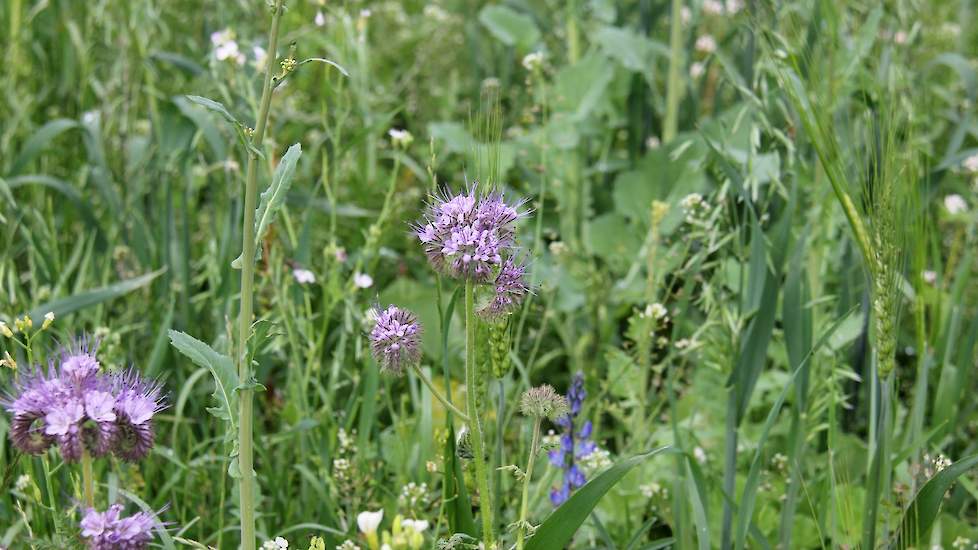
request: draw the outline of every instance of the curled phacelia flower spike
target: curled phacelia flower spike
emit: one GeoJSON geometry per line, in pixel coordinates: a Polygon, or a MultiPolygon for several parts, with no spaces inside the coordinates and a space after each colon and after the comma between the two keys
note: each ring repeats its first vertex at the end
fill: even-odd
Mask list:
{"type": "Polygon", "coordinates": [[[115,388],[117,395],[114,409],[116,420],[115,424],[116,434],[112,450],[121,459],[132,462],[142,459],[149,453],[155,441],[155,434],[152,420],[155,414],[165,407],[161,386],[142,377],[137,371],[131,369],[115,375],[115,388]]]}
{"type": "Polygon", "coordinates": [[[516,310],[522,303],[526,296],[531,291],[525,279],[526,269],[525,264],[517,262],[512,256],[505,259],[493,283],[494,295],[485,305],[476,311],[479,316],[488,320],[495,320],[516,310]]]}
{"type": "Polygon", "coordinates": [[[146,512],[139,512],[131,516],[121,517],[123,506],[117,504],[110,506],[104,513],[91,508],[86,510],[80,524],[82,537],[86,540],[87,546],[90,550],[142,550],[148,547],[153,538],[152,532],[155,527],[161,524],[156,515],[146,512]]]}
{"type": "Polygon", "coordinates": [[[501,193],[479,194],[475,184],[467,192],[457,195],[434,196],[422,222],[415,227],[415,234],[423,244],[430,263],[437,271],[454,278],[468,280],[480,284],[491,282],[495,273],[503,263],[503,258],[515,247],[513,223],[525,214],[519,210],[522,203],[508,204],[501,193]]]}
{"type": "Polygon", "coordinates": [[[115,375],[102,372],[96,356],[96,344],[82,340],[61,351],[59,359],[49,361],[47,368],[36,366],[23,374],[14,385],[12,394],[3,399],[3,406],[12,416],[9,433],[14,446],[26,454],[39,455],[56,444],[66,462],[79,461],[85,452],[96,458],[114,452],[125,460],[136,460],[146,455],[153,444],[151,417],[164,406],[160,387],[141,378],[134,370],[115,375]]]}
{"type": "Polygon", "coordinates": [[[422,326],[414,313],[390,304],[386,309],[374,308],[372,314],[375,318],[375,323],[369,334],[372,353],[383,372],[395,375],[402,375],[405,369],[413,364],[417,364],[421,356],[421,342],[422,326]]]}
{"type": "Polygon", "coordinates": [[[523,393],[521,400],[520,409],[525,416],[531,416],[539,418],[547,418],[554,420],[563,417],[569,413],[569,404],[566,398],[558,394],[552,386],[544,385],[532,388],[523,393]]]}

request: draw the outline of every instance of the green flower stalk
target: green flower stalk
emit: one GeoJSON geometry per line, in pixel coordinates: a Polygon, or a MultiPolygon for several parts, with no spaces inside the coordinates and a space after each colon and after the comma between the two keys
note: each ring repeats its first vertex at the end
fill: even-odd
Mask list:
{"type": "Polygon", "coordinates": [[[569,404],[566,398],[559,395],[550,385],[543,385],[529,390],[524,393],[521,400],[521,412],[525,415],[533,418],[533,429],[529,455],[526,469],[524,473],[519,520],[517,524],[517,550],[522,550],[524,546],[524,540],[529,527],[527,520],[529,500],[529,488],[536,457],[539,451],[541,425],[543,418],[548,418],[552,421],[567,415],[570,410],[569,404]]]}
{"type": "MultiPolygon", "coordinates": [[[[272,70],[276,54],[283,0],[276,0],[270,29],[268,53],[269,61],[265,65],[262,93],[256,125],[252,138],[247,165],[242,240],[241,303],[238,321],[238,335],[236,355],[239,379],[246,382],[252,378],[251,366],[247,358],[248,344],[252,325],[255,261],[255,216],[257,197],[257,152],[261,145],[266,130],[272,93],[272,70]]],[[[240,390],[239,403],[239,424],[238,447],[241,541],[241,547],[245,550],[254,550],[256,546],[255,531],[255,473],[253,465],[253,388],[244,387],[240,390]]]]}

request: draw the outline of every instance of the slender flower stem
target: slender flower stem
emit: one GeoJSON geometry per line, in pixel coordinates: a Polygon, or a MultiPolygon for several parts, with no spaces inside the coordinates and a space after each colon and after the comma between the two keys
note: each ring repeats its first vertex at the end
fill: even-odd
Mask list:
{"type": "MultiPolygon", "coordinates": [[[[250,336],[253,313],[253,299],[256,243],[254,230],[257,195],[257,155],[250,150],[247,166],[242,239],[241,305],[238,322],[239,327],[237,355],[239,378],[246,386],[251,377],[251,370],[247,355],[247,342],[250,336]]],[[[241,529],[241,547],[245,550],[255,550],[255,474],[253,466],[253,389],[245,387],[240,390],[239,401],[239,486],[241,529]]],[[[268,43],[268,61],[265,68],[263,88],[255,130],[252,139],[252,147],[257,150],[260,146],[266,130],[271,98],[271,84],[272,70],[276,56],[279,26],[283,0],[276,0],[268,43]]]]}
{"type": "Polygon", "coordinates": [[[42,466],[44,473],[46,490],[48,494],[48,500],[55,530],[55,533],[61,533],[61,525],[59,512],[56,505],[56,500],[53,487],[52,476],[47,454],[41,457],[42,466]]]}
{"type": "Polygon", "coordinates": [[[523,549],[528,511],[529,491],[529,487],[539,443],[541,427],[541,422],[540,418],[535,418],[534,423],[532,439],[527,466],[524,474],[519,521],[517,527],[517,550],[523,549]]]}
{"type": "Polygon", "coordinates": [[[680,69],[683,62],[682,49],[682,22],[681,18],[682,0],[672,0],[671,5],[670,32],[670,58],[667,84],[666,113],[663,125],[662,142],[667,143],[676,136],[678,125],[678,112],[682,85],[680,69]]]}
{"type": "Polygon", "coordinates": [[[478,393],[475,370],[475,344],[476,322],[474,311],[474,284],[468,279],[465,283],[466,352],[465,371],[467,398],[467,408],[471,426],[477,484],[479,489],[483,530],[483,538],[486,550],[492,550],[494,546],[494,536],[492,526],[493,511],[488,481],[483,432],[478,412],[477,397],[478,393]]]}
{"type": "Polygon", "coordinates": [[[415,373],[428,388],[431,392],[442,404],[444,406],[458,416],[465,422],[469,422],[469,416],[452,404],[436,389],[431,381],[417,365],[413,365],[413,369],[415,373]]]}
{"type": "Polygon", "coordinates": [[[82,474],[83,500],[87,508],[94,508],[94,480],[92,459],[87,449],[82,444],[82,454],[81,458],[82,474]]]}

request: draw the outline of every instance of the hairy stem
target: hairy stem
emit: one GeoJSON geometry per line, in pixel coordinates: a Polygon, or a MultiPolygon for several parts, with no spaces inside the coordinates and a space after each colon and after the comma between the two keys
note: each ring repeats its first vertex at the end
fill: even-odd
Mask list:
{"type": "Polygon", "coordinates": [[[539,443],[541,426],[541,420],[537,417],[534,422],[533,433],[527,467],[524,474],[520,513],[517,531],[517,550],[523,549],[528,511],[529,487],[539,443]]]}
{"type": "Polygon", "coordinates": [[[475,348],[476,320],[474,312],[474,283],[468,280],[465,283],[466,354],[465,371],[468,415],[471,427],[477,485],[480,493],[481,512],[483,527],[483,538],[486,550],[494,549],[494,538],[492,526],[493,512],[487,474],[484,439],[477,403],[478,393],[475,369],[475,348]]]}
{"type": "MultiPolygon", "coordinates": [[[[247,358],[247,343],[250,336],[253,313],[253,301],[255,261],[255,213],[257,198],[257,155],[251,151],[247,162],[242,239],[241,304],[238,321],[237,357],[239,378],[245,385],[251,378],[251,367],[247,358]]],[[[253,389],[245,387],[240,390],[239,401],[239,481],[241,536],[241,547],[245,550],[255,550],[255,474],[253,466],[253,389]]],[[[277,45],[279,26],[283,0],[276,0],[269,37],[268,60],[265,69],[262,94],[252,144],[256,150],[260,147],[266,129],[271,98],[271,81],[277,45]]]]}
{"type": "Polygon", "coordinates": [[[94,508],[94,480],[92,459],[87,449],[82,444],[82,454],[81,458],[82,476],[83,499],[87,508],[94,508]]]}
{"type": "Polygon", "coordinates": [[[465,422],[469,422],[469,416],[463,412],[451,403],[436,389],[431,381],[417,365],[413,365],[413,369],[415,373],[427,387],[434,397],[436,397],[441,404],[458,416],[465,422]]]}
{"type": "Polygon", "coordinates": [[[682,0],[672,0],[671,5],[670,32],[670,58],[667,85],[666,113],[663,125],[662,142],[666,144],[676,136],[678,125],[678,113],[680,98],[681,77],[680,70],[683,62],[682,47],[681,16],[682,0]]]}

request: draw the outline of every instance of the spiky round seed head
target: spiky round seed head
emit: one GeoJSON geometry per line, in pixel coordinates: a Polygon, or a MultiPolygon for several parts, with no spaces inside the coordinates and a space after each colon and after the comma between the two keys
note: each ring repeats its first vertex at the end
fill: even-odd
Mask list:
{"type": "Polygon", "coordinates": [[[521,411],[524,415],[540,418],[548,418],[552,420],[565,416],[569,411],[569,405],[567,399],[557,393],[553,387],[547,384],[526,390],[523,394],[521,400],[521,411]]]}

